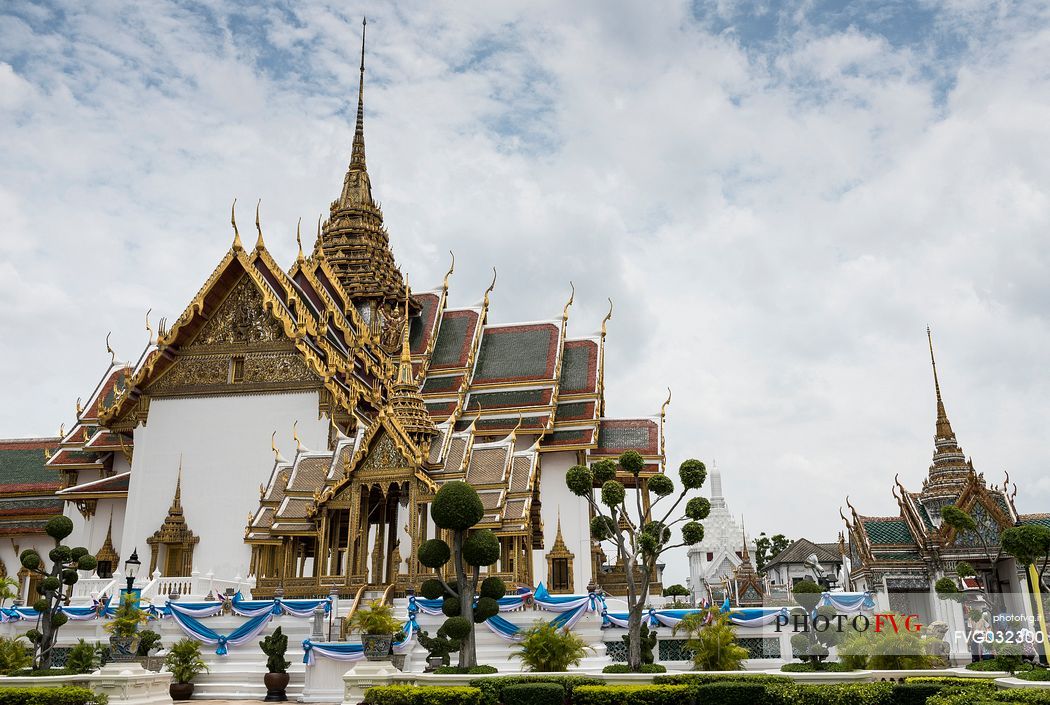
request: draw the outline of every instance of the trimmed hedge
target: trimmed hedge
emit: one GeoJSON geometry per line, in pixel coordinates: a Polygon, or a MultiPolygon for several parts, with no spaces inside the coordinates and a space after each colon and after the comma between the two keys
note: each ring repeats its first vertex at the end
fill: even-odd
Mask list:
{"type": "Polygon", "coordinates": [[[367,705],[481,705],[481,691],[472,687],[416,686],[403,685],[405,686],[379,686],[366,689],[362,704],[367,705]]]}
{"type": "Polygon", "coordinates": [[[491,674],[498,673],[498,668],[487,665],[478,665],[467,668],[463,668],[449,665],[450,666],[441,666],[434,670],[434,674],[463,674],[472,675],[491,674]]]}
{"type": "Polygon", "coordinates": [[[1050,680],[1050,670],[1041,668],[1040,669],[1014,674],[1017,678],[1030,681],[1046,681],[1050,680]]]}
{"type": "MultiPolygon", "coordinates": [[[[602,672],[615,674],[635,672],[630,669],[629,664],[618,663],[608,665],[603,668],[602,672]]],[[[666,673],[667,669],[661,664],[647,664],[643,663],[637,672],[642,673],[666,673]]]]}
{"type": "Polygon", "coordinates": [[[565,698],[565,688],[559,683],[520,683],[506,686],[502,692],[502,705],[563,705],[565,698]]]}
{"type": "Polygon", "coordinates": [[[600,686],[605,682],[598,679],[581,676],[523,676],[508,676],[492,678],[474,679],[469,682],[469,686],[481,690],[481,705],[501,705],[503,698],[503,691],[507,686],[528,683],[557,683],[564,689],[565,703],[571,705],[574,700],[575,689],[581,686],[600,686]]]}
{"type": "Polygon", "coordinates": [[[654,685],[624,686],[606,685],[604,686],[580,686],[574,690],[573,699],[576,705],[682,705],[693,700],[691,687],[684,685],[654,685]]]}
{"type": "Polygon", "coordinates": [[[1050,690],[1038,689],[1014,689],[1002,690],[986,693],[981,693],[979,697],[975,698],[972,692],[964,690],[948,689],[926,701],[928,705],[998,705],[1003,704],[1036,705],[1045,705],[1050,704],[1050,690]]]}
{"type": "Polygon", "coordinates": [[[894,705],[892,699],[893,683],[821,684],[801,684],[793,683],[788,685],[778,684],[767,684],[766,689],[768,702],[786,705],[894,705]]]}
{"type": "Polygon", "coordinates": [[[762,673],[746,674],[720,673],[710,672],[704,673],[698,672],[656,675],[653,680],[655,684],[666,685],[691,685],[695,686],[707,683],[730,681],[741,681],[751,683],[770,683],[791,684],[795,682],[789,677],[762,673]]]}
{"type": "Polygon", "coordinates": [[[947,686],[943,684],[929,683],[900,683],[894,685],[892,691],[892,701],[893,705],[925,705],[928,698],[938,694],[947,686]]]}
{"type": "Polygon", "coordinates": [[[64,686],[62,687],[31,687],[27,688],[9,687],[0,688],[0,705],[106,705],[109,697],[104,694],[98,694],[85,687],[64,686]]]}
{"type": "Polygon", "coordinates": [[[793,662],[782,665],[780,669],[783,672],[849,672],[855,670],[845,663],[841,662],[823,662],[817,666],[810,662],[793,662]]]}
{"type": "Polygon", "coordinates": [[[774,696],[768,692],[766,685],[762,683],[754,683],[741,680],[706,683],[698,686],[695,691],[696,702],[703,703],[717,703],[721,705],[774,705],[774,696]]]}

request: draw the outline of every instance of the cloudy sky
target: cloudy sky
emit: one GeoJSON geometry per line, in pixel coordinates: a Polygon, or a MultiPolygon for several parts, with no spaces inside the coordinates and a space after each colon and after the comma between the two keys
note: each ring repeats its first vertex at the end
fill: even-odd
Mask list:
{"type": "Polygon", "coordinates": [[[1009,469],[1022,511],[1050,511],[1048,456],[1050,312],[1050,10],[1044,2],[951,1],[610,3],[284,3],[162,2],[26,3],[14,1],[0,15],[0,324],[1,436],[47,435],[72,419],[75,398],[88,394],[107,363],[106,332],[122,358],[136,358],[146,341],[145,309],[174,321],[230,245],[229,202],[261,203],[266,242],[280,261],[292,263],[296,219],[312,223],[338,193],[352,138],[361,15],[369,14],[366,136],[370,171],[399,262],[417,290],[439,284],[452,248],[458,258],[450,295],[455,306],[478,301],[494,266],[500,271],[491,314],[494,322],[551,318],[561,310],[572,279],[578,293],[569,328],[580,334],[596,330],[611,296],[616,304],[608,348],[607,397],[611,415],[654,414],[671,386],[667,447],[673,465],[690,456],[718,461],[729,503],[749,529],[832,541],[841,527],[837,509],[847,492],[865,514],[893,514],[892,476],[918,489],[933,452],[934,398],[924,327],[932,325],[947,408],[965,452],[995,482],[1009,469]]]}

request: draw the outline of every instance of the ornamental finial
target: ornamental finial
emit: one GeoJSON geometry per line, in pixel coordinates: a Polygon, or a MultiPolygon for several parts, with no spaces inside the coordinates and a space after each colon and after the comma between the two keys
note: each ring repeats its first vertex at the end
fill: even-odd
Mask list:
{"type": "Polygon", "coordinates": [[[610,298],[608,298],[609,306],[608,312],[602,321],[601,328],[601,335],[603,339],[605,338],[607,329],[607,324],[611,319],[613,312],[613,300],[610,298]]]}
{"type": "Polygon", "coordinates": [[[149,316],[152,310],[150,307],[145,314],[145,327],[149,334],[148,344],[152,345],[156,341],[156,337],[153,329],[151,325],[149,316]]]}
{"type": "Polygon", "coordinates": [[[293,423],[292,433],[293,439],[296,443],[296,448],[297,452],[301,452],[303,449],[303,445],[301,441],[297,432],[297,426],[298,422],[296,419],[293,423]]]}
{"type": "Polygon", "coordinates": [[[563,313],[562,317],[564,321],[568,319],[568,312],[570,308],[574,301],[575,290],[573,282],[570,279],[570,296],[563,309],[563,313]]]}
{"type": "Polygon", "coordinates": [[[454,271],[455,259],[454,253],[451,249],[449,251],[451,258],[451,263],[449,268],[444,277],[443,284],[443,288],[447,293],[448,287],[449,279],[454,271]]]}
{"type": "Polygon", "coordinates": [[[113,349],[110,344],[110,338],[112,333],[111,331],[107,333],[105,343],[106,341],[106,350],[111,356],[111,365],[116,364],[116,355],[113,349]]]}
{"type": "Polygon", "coordinates": [[[255,222],[258,234],[257,241],[255,247],[256,250],[264,249],[263,233],[262,232],[260,222],[260,213],[261,197],[257,202],[255,222]]]}
{"type": "Polygon", "coordinates": [[[662,418],[666,416],[666,410],[668,406],[671,402],[672,396],[671,389],[668,387],[667,389],[668,393],[667,397],[663,404],[662,403],[660,414],[662,418]]]}
{"type": "Polygon", "coordinates": [[[76,414],[78,418],[82,413],[83,409],[81,396],[76,399],[75,406],[76,414]]]}
{"type": "Polygon", "coordinates": [[[237,199],[234,198],[231,208],[231,224],[234,230],[235,235],[232,247],[237,251],[243,251],[243,245],[240,237],[235,218],[235,210],[237,199]]]}
{"type": "Polygon", "coordinates": [[[489,295],[493,292],[494,288],[496,282],[497,274],[495,266],[493,269],[493,277],[491,282],[489,286],[485,291],[483,299],[483,307],[487,309],[489,302],[489,295]]]}
{"type": "Polygon", "coordinates": [[[275,462],[280,463],[286,462],[285,460],[276,446],[275,439],[277,431],[275,430],[271,437],[271,448],[275,458],[275,462]]]}
{"type": "Polygon", "coordinates": [[[302,263],[305,259],[302,245],[301,234],[301,216],[297,223],[296,239],[298,246],[298,250],[297,261],[302,263]]]}

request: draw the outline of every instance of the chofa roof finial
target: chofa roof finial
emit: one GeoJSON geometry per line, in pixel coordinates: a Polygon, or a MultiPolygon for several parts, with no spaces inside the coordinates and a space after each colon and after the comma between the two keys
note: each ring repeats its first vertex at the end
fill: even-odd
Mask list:
{"type": "Polygon", "coordinates": [[[237,199],[234,198],[231,208],[231,223],[235,234],[232,246],[233,250],[238,251],[243,251],[243,245],[240,237],[235,218],[235,210],[237,199]]]}

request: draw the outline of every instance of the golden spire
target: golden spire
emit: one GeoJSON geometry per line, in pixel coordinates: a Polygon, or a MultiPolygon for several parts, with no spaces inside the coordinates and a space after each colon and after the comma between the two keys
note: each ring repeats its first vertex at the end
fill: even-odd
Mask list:
{"type": "Polygon", "coordinates": [[[363,101],[363,92],[365,67],[364,63],[365,55],[365,38],[367,19],[363,17],[362,24],[361,53],[358,104],[355,131],[352,148],[352,153],[350,165],[352,170],[355,166],[361,170],[365,170],[366,166],[363,130],[363,118],[364,114],[363,101]]]}
{"type": "Polygon", "coordinates": [[[260,250],[265,248],[260,222],[260,213],[261,197],[257,202],[256,215],[255,222],[258,234],[257,241],[255,247],[256,250],[260,250]]]}
{"type": "Polygon", "coordinates": [[[113,349],[110,344],[110,338],[112,333],[111,331],[107,333],[105,343],[106,341],[106,350],[111,356],[111,365],[116,364],[116,355],[113,349]]]}
{"type": "Polygon", "coordinates": [[[745,561],[750,562],[750,558],[748,549],[744,524],[742,519],[741,529],[742,537],[742,559],[745,561]]]}
{"type": "Polygon", "coordinates": [[[399,385],[414,385],[411,356],[410,351],[410,333],[409,290],[406,284],[404,305],[405,309],[405,321],[402,336],[402,340],[397,383],[399,385]]]}
{"type": "Polygon", "coordinates": [[[927,326],[927,332],[935,385],[937,415],[936,424],[936,438],[956,439],[947,417],[940,390],[932,341],[932,335],[929,326],[927,326]]]}
{"type": "Polygon", "coordinates": [[[298,220],[297,225],[296,239],[298,248],[297,262],[302,263],[305,259],[302,245],[301,234],[301,216],[298,220]]]}
{"type": "Polygon", "coordinates": [[[181,502],[181,485],[182,463],[182,459],[180,454],[180,461],[178,470],[176,487],[171,506],[169,510],[169,516],[182,513],[181,502]]]}
{"type": "Polygon", "coordinates": [[[236,198],[235,198],[231,207],[231,224],[234,230],[235,235],[232,247],[234,251],[243,251],[243,245],[239,233],[235,219],[235,214],[236,198]]]}

